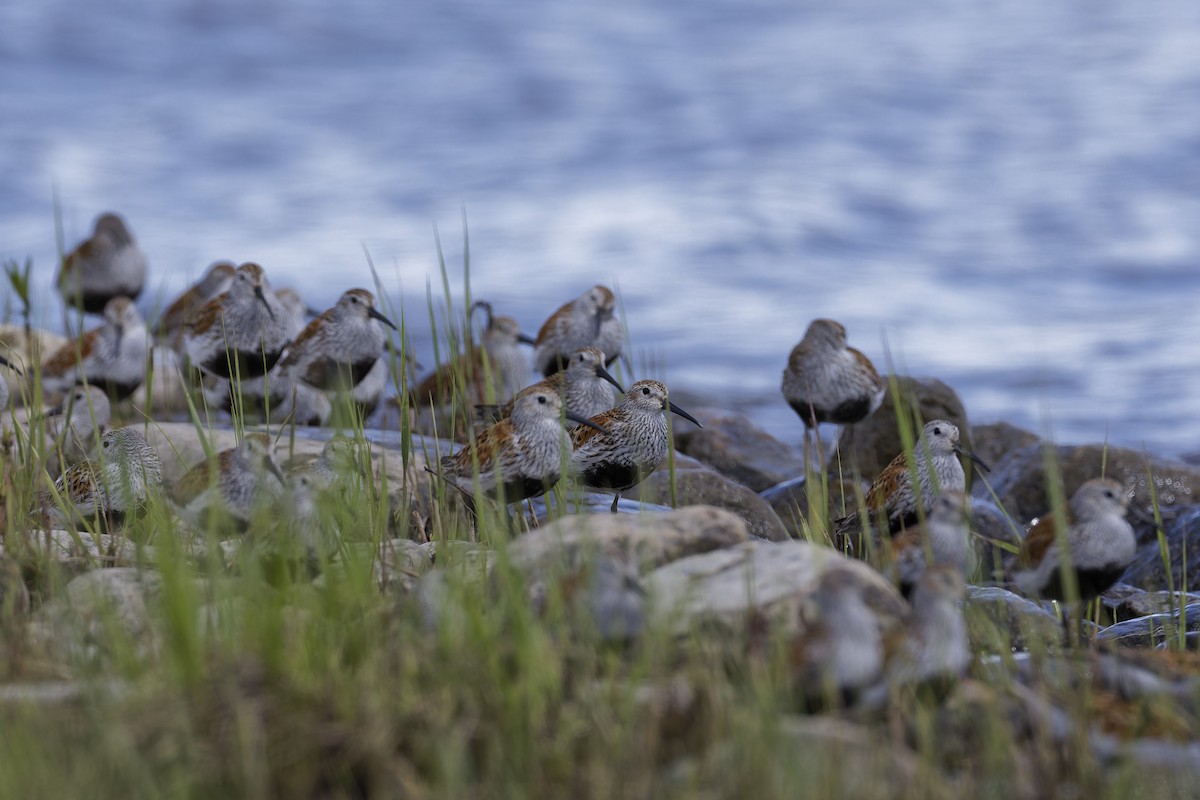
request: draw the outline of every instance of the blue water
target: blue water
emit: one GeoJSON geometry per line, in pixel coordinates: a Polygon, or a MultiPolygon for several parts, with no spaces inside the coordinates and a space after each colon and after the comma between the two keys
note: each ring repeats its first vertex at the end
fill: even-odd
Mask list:
{"type": "Polygon", "coordinates": [[[0,258],[35,259],[39,317],[53,327],[54,195],[60,199],[68,245],[85,235],[100,210],[121,210],[150,258],[153,274],[146,312],[218,258],[259,261],[276,286],[294,285],[319,307],[353,285],[371,285],[362,246],[369,248],[394,304],[403,304],[420,358],[430,359],[425,282],[438,283],[435,225],[454,276],[461,275],[463,211],[469,225],[472,291],[534,331],[552,309],[597,281],[619,286],[638,363],[653,362],[675,390],[743,408],[773,433],[798,442],[800,426],[777,392],[787,353],[813,316],[837,317],[875,363],[942,378],[960,392],[974,421],[1007,420],[1073,442],[1104,440],[1170,453],[1200,450],[1200,314],[1200,5],[1191,0],[1139,4],[1070,0],[797,3],[783,0],[659,4],[614,0],[602,4],[273,0],[13,0],[0,6],[0,258]]]}

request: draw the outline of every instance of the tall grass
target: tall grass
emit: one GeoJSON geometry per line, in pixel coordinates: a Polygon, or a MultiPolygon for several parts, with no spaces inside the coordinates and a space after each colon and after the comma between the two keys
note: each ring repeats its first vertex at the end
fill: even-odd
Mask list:
{"type": "MultiPolygon", "coordinates": [[[[786,663],[790,638],[772,627],[766,647],[754,631],[694,627],[681,636],[665,618],[654,614],[634,641],[609,641],[597,628],[577,575],[539,574],[545,594],[531,603],[532,580],[508,558],[513,532],[506,509],[474,492],[475,517],[465,514],[456,492],[435,479],[428,509],[417,509],[422,488],[365,482],[318,498],[316,553],[305,551],[286,506],[262,505],[245,538],[215,520],[200,530],[181,530],[165,501],[156,498],[124,534],[140,546],[135,562],[156,584],[144,598],[85,606],[65,590],[82,566],[49,558],[26,511],[48,476],[5,464],[5,549],[19,561],[35,591],[35,618],[0,630],[1,673],[0,797],[761,797],[1004,797],[1055,794],[1057,788],[1097,796],[1136,796],[1143,776],[1132,774],[1109,786],[1080,737],[1065,742],[1017,715],[1011,631],[977,609],[966,609],[984,655],[1000,658],[1001,668],[980,664],[979,679],[942,704],[914,694],[899,697],[882,712],[807,713],[786,663]],[[412,513],[424,514],[441,578],[411,590],[379,587],[380,551],[407,532],[412,513]],[[72,686],[71,699],[52,703],[2,694],[14,686],[31,699],[46,683],[72,686]]],[[[426,296],[436,351],[443,360],[470,340],[469,264],[464,264],[464,303],[457,305],[445,261],[439,261],[443,296],[426,296]]],[[[405,391],[399,391],[402,474],[447,450],[447,437],[418,437],[412,429],[405,391]]],[[[349,398],[339,397],[338,429],[357,443],[358,468],[373,471],[380,454],[349,398]]],[[[919,427],[910,399],[894,394],[898,423],[910,460],[919,427]]],[[[189,395],[186,415],[210,456],[216,431],[202,405],[189,395]]],[[[403,309],[388,308],[402,330],[389,356],[402,377],[411,364],[403,309]]],[[[1047,693],[1066,702],[1086,666],[1064,678],[1046,674],[1047,693]]],[[[241,401],[228,425],[240,434],[257,426],[241,401]]],[[[1090,700],[1069,706],[1083,732],[1095,713],[1090,700]]],[[[22,457],[36,458],[45,436],[24,435],[22,457]]],[[[829,529],[827,502],[809,525],[814,537],[829,529]]],[[[267,429],[296,446],[298,431],[276,425],[267,429]]],[[[567,506],[561,500],[546,507],[551,518],[567,506]]],[[[1050,641],[1031,644],[1048,658],[1050,641]]]]}

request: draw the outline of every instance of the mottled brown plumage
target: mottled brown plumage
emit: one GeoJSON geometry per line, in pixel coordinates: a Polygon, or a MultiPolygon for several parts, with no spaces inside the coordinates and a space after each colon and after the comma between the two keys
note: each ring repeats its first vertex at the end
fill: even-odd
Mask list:
{"type": "Polygon", "coordinates": [[[467,352],[444,364],[421,380],[411,394],[410,402],[413,407],[436,407],[458,402],[469,407],[486,403],[506,404],[526,383],[528,375],[528,358],[519,345],[532,343],[531,339],[522,333],[516,320],[507,316],[493,316],[490,304],[481,301],[474,304],[471,310],[480,309],[486,310],[487,320],[481,339],[481,345],[468,347],[467,352]]]}
{"type": "Polygon", "coordinates": [[[248,522],[256,505],[268,501],[281,492],[286,483],[283,474],[271,455],[272,447],[270,436],[259,433],[246,433],[236,447],[221,451],[211,460],[193,466],[169,491],[169,497],[179,508],[181,516],[194,524],[205,525],[210,522],[210,515],[223,513],[241,523],[248,522]]]}
{"type": "Polygon", "coordinates": [[[178,352],[182,352],[182,338],[184,327],[195,313],[208,302],[228,290],[233,280],[235,272],[234,263],[227,261],[218,261],[210,265],[203,277],[173,300],[159,318],[155,331],[157,339],[178,352]]]}
{"type": "Polygon", "coordinates": [[[642,380],[631,385],[624,401],[614,408],[590,418],[597,427],[577,427],[572,434],[571,472],[589,489],[614,493],[614,499],[610,510],[616,514],[621,494],[636,485],[657,468],[668,452],[668,430],[664,412],[673,412],[699,426],[699,422],[669,400],[667,386],[656,380],[642,380]]]}
{"type": "MultiPolygon", "coordinates": [[[[894,533],[917,522],[920,517],[928,514],[938,494],[945,490],[965,490],[965,475],[959,457],[965,455],[986,470],[987,466],[976,456],[959,445],[959,429],[947,420],[934,420],[925,424],[920,438],[913,449],[914,465],[910,467],[906,453],[898,454],[873,482],[865,498],[865,506],[872,524],[880,517],[884,518],[887,532],[894,533]],[[915,470],[918,482],[915,490],[912,481],[915,470]]],[[[835,531],[842,543],[856,549],[857,543],[854,539],[864,527],[856,511],[835,522],[835,531]]]]}
{"type": "Polygon", "coordinates": [[[970,500],[961,490],[945,490],[938,496],[923,523],[907,528],[890,540],[891,554],[891,573],[905,595],[909,595],[921,576],[930,565],[947,565],[959,571],[966,578],[974,569],[974,553],[971,545],[969,528],[970,500]]]}
{"type": "MultiPolygon", "coordinates": [[[[1110,479],[1093,479],[1082,484],[1073,495],[1068,505],[1064,533],[1071,567],[1074,571],[1079,598],[1086,601],[1106,591],[1128,567],[1136,551],[1136,537],[1126,517],[1130,496],[1119,483],[1110,479]]],[[[1060,600],[1067,600],[1061,573],[1064,561],[1059,552],[1060,525],[1053,514],[1047,514],[1037,520],[1026,534],[1018,561],[1023,567],[1014,577],[1015,584],[1026,594],[1060,600]]]]}
{"type": "Polygon", "coordinates": [[[395,325],[375,308],[375,295],[364,289],[352,289],[343,293],[335,305],[308,323],[293,340],[279,366],[278,373],[285,387],[299,381],[324,391],[351,390],[364,379],[380,359],[387,340],[383,325],[396,329],[395,325]]]}
{"type": "Polygon", "coordinates": [[[264,271],[258,264],[246,263],[238,267],[233,282],[227,291],[202,306],[188,322],[184,335],[184,348],[191,362],[205,372],[221,379],[261,377],[276,364],[290,340],[294,327],[293,316],[274,293],[267,290],[264,271]]]}
{"type": "Polygon", "coordinates": [[[149,336],[143,320],[130,298],[120,296],[109,299],[104,308],[104,323],[86,332],[79,338],[65,344],[49,356],[42,365],[41,378],[44,392],[49,395],[64,393],[76,384],[85,381],[100,388],[116,401],[129,397],[145,380],[147,358],[150,346],[149,336]]]}
{"type": "MultiPolygon", "coordinates": [[[[476,482],[485,496],[512,503],[543,494],[560,479],[564,453],[570,451],[571,441],[561,423],[564,413],[561,400],[555,392],[540,391],[523,395],[518,399],[511,416],[486,429],[467,445],[441,460],[439,471],[430,470],[455,486],[466,496],[473,497],[476,482]]],[[[586,425],[595,424],[577,418],[586,425]]]]}
{"type": "MultiPolygon", "coordinates": [[[[568,411],[583,418],[590,418],[613,407],[612,387],[623,393],[621,386],[604,367],[604,354],[596,348],[589,347],[578,350],[571,356],[567,369],[561,370],[522,390],[519,394],[540,391],[553,391],[561,396],[568,411]]],[[[478,419],[493,423],[510,415],[515,401],[511,401],[503,406],[487,405],[476,406],[478,419]]]]}
{"type": "Polygon", "coordinates": [[[101,313],[108,301],[117,296],[124,296],[136,300],[143,289],[146,273],[146,260],[121,217],[112,213],[105,213],[96,219],[93,234],[64,257],[55,284],[65,304],[80,308],[87,313],[101,313]]]}
{"type": "Polygon", "coordinates": [[[620,355],[623,337],[620,321],[615,317],[615,297],[610,289],[600,284],[587,290],[583,295],[559,308],[541,326],[535,342],[535,366],[538,372],[547,376],[563,368],[567,363],[571,354],[580,348],[595,347],[606,355],[606,367],[620,355]]]}
{"type": "Polygon", "coordinates": [[[161,485],[161,465],[156,451],[149,444],[141,432],[131,427],[108,430],[102,437],[97,460],[73,465],[54,482],[58,502],[50,492],[40,493],[38,502],[39,508],[57,527],[75,526],[82,520],[99,520],[104,528],[111,529],[123,524],[126,516],[137,512],[161,485]]]}
{"type": "Polygon", "coordinates": [[[808,428],[815,428],[819,423],[853,424],[872,414],[881,405],[887,386],[867,357],[856,349],[848,346],[845,328],[835,320],[817,319],[810,324],[803,338],[791,351],[782,379],[781,390],[786,400],[808,428]]]}

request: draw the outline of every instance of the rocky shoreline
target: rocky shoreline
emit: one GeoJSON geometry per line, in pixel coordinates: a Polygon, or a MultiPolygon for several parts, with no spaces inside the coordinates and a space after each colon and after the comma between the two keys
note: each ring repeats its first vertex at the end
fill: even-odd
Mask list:
{"type": "MultiPolygon", "coordinates": [[[[964,606],[974,663],[970,676],[940,707],[948,734],[970,738],[972,704],[1000,704],[1038,737],[1063,745],[1081,735],[1063,686],[1091,674],[1091,692],[1113,698],[1106,713],[1082,722],[1089,752],[1098,764],[1166,768],[1199,776],[1200,662],[1190,657],[1200,638],[1200,595],[1181,591],[1200,582],[1200,469],[1174,460],[1098,445],[1054,445],[1004,423],[972,427],[954,391],[937,381],[901,379],[902,396],[911,397],[926,418],[945,418],[958,425],[968,446],[994,467],[985,480],[976,476],[970,488],[974,539],[985,566],[980,586],[971,586],[964,606]],[[1068,494],[1082,482],[1104,473],[1133,489],[1133,505],[1161,512],[1162,528],[1138,524],[1138,558],[1103,599],[1105,624],[1088,632],[1104,649],[1069,647],[1053,607],[1018,596],[1001,585],[1008,547],[1019,541],[1023,524],[1047,509],[1047,447],[1068,494]],[[1151,717],[1131,723],[1132,708],[1151,717]]],[[[503,563],[524,578],[531,609],[544,614],[547,597],[561,592],[606,641],[634,641],[648,630],[700,631],[720,642],[750,643],[762,625],[787,642],[806,635],[804,606],[824,573],[844,571],[885,628],[894,628],[908,607],[894,587],[871,567],[803,539],[808,514],[806,484],[798,448],[772,438],[737,411],[703,407],[691,409],[705,427],[675,431],[674,475],[666,464],[632,492],[621,514],[609,515],[606,496],[568,497],[569,507],[585,512],[551,519],[505,546],[503,563]]],[[[104,648],[112,619],[148,653],[161,647],[153,610],[162,591],[155,548],[114,536],[50,531],[29,536],[23,546],[58,564],[71,579],[57,596],[42,598],[28,623],[32,640],[67,665],[104,648]]],[[[460,611],[448,598],[452,581],[493,581],[498,551],[475,541],[428,541],[437,488],[422,466],[449,445],[415,435],[405,453],[395,432],[367,429],[376,481],[389,497],[391,538],[378,546],[354,542],[348,548],[370,559],[378,588],[401,604],[415,603],[433,629],[460,611]]],[[[844,467],[829,478],[832,517],[867,486],[853,475],[871,476],[900,449],[890,398],[875,416],[843,432],[830,462],[844,467]]],[[[859,717],[798,716],[788,722],[786,736],[825,747],[876,742],[876,725],[859,717]]],[[[205,450],[192,424],[151,424],[146,436],[158,450],[168,482],[202,458],[205,450]]],[[[56,704],[78,700],[80,689],[69,681],[0,685],[0,704],[56,704]]],[[[649,692],[647,702],[664,704],[660,723],[687,726],[704,701],[683,684],[649,692]]],[[[302,463],[320,452],[324,431],[281,437],[276,448],[281,462],[302,463]]],[[[896,770],[913,770],[913,752],[892,741],[896,770]]],[[[217,430],[210,434],[210,449],[232,446],[233,432],[217,430]]],[[[221,553],[232,568],[243,540],[221,542],[221,553]]],[[[212,556],[202,542],[191,553],[198,561],[212,556]]],[[[673,768],[688,770],[686,757],[673,768]]]]}

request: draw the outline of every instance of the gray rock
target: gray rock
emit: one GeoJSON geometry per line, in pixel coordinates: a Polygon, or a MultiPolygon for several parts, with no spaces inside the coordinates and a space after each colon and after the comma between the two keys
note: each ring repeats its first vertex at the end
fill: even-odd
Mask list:
{"type": "Polygon", "coordinates": [[[71,532],[60,530],[47,530],[32,532],[26,540],[31,550],[52,561],[76,564],[82,568],[105,566],[132,566],[142,563],[152,563],[155,557],[153,547],[138,544],[122,536],[103,534],[92,534],[85,531],[71,532]]]}
{"type": "MultiPolygon", "coordinates": [[[[857,424],[843,427],[839,433],[837,446],[841,462],[835,453],[830,459],[829,467],[834,470],[841,464],[844,472],[856,473],[868,480],[874,479],[903,449],[895,412],[892,393],[889,389],[880,408],[871,416],[857,424]]],[[[964,448],[972,449],[971,432],[964,407],[954,390],[937,379],[898,376],[896,379],[905,408],[912,409],[914,401],[920,412],[922,423],[937,419],[945,419],[955,424],[960,429],[960,443],[964,448]]],[[[919,423],[914,429],[914,440],[920,433],[919,423]]],[[[967,469],[968,485],[971,481],[971,470],[967,469]]]]}
{"type": "MultiPolygon", "coordinates": [[[[1151,508],[1152,494],[1160,506],[1200,502],[1200,470],[1175,460],[1148,456],[1139,451],[1100,445],[1055,446],[1052,453],[1062,477],[1065,497],[1069,498],[1083,482],[1103,475],[1115,479],[1134,491],[1132,505],[1145,509],[1151,508]]],[[[1043,444],[1033,444],[1015,452],[1000,464],[994,464],[990,480],[1000,504],[1022,524],[1050,510],[1043,444]]],[[[982,484],[976,484],[976,494],[980,493],[982,484]]]]}
{"type": "Polygon", "coordinates": [[[1039,604],[999,587],[984,587],[970,586],[964,611],[973,652],[1001,653],[1028,650],[1032,644],[1039,644],[1043,647],[1047,644],[1060,645],[1062,640],[1062,627],[1055,616],[1039,604]]]}
{"type": "MultiPolygon", "coordinates": [[[[675,502],[679,507],[698,505],[713,506],[728,510],[742,518],[752,536],[774,541],[781,541],[789,538],[788,530],[768,503],[747,487],[709,469],[676,470],[676,485],[675,502]]],[[[630,498],[643,502],[670,506],[672,502],[669,473],[660,471],[654,473],[630,492],[630,498]]]]}
{"type": "Polygon", "coordinates": [[[568,516],[519,538],[508,547],[508,561],[516,568],[528,574],[535,574],[556,565],[576,560],[580,553],[599,552],[635,565],[642,570],[651,570],[680,558],[736,545],[748,539],[747,527],[742,519],[730,512],[707,506],[691,506],[661,514],[645,515],[600,514],[568,516]]]}
{"type": "Polygon", "coordinates": [[[647,590],[653,599],[653,613],[679,630],[685,630],[698,621],[714,622],[731,629],[740,629],[753,615],[760,614],[777,624],[789,635],[796,635],[803,616],[800,608],[823,574],[830,570],[848,571],[861,586],[864,599],[880,616],[881,626],[893,628],[907,612],[908,607],[896,590],[880,573],[863,563],[846,558],[831,549],[797,541],[774,543],[752,540],[736,546],[675,561],[646,575],[647,590]]]}
{"type": "Polygon", "coordinates": [[[1010,456],[1025,450],[1032,445],[1038,444],[1042,440],[1038,435],[1004,422],[973,426],[971,432],[972,450],[982,459],[996,470],[1010,456]]]}
{"type": "Polygon", "coordinates": [[[1149,592],[1127,584],[1118,582],[1101,596],[1100,600],[1112,613],[1114,621],[1118,622],[1156,614],[1169,613],[1191,604],[1200,604],[1200,594],[1178,592],[1158,591],[1149,592]]]}
{"type": "Polygon", "coordinates": [[[1122,582],[1150,591],[1164,590],[1168,587],[1200,587],[1200,504],[1164,513],[1164,533],[1167,549],[1167,563],[1164,563],[1162,551],[1155,528],[1147,525],[1136,525],[1139,536],[1139,547],[1129,568],[1121,577],[1122,582]]]}
{"type": "MultiPolygon", "coordinates": [[[[715,408],[689,409],[704,427],[699,429],[689,424],[677,424],[674,429],[676,447],[683,453],[696,459],[718,472],[758,492],[803,472],[802,456],[791,446],[775,438],[757,426],[743,413],[715,408]]],[[[797,423],[797,434],[803,433],[803,426],[797,423]]]]}
{"type": "Polygon", "coordinates": [[[149,602],[161,589],[161,576],[156,572],[124,567],[92,570],[75,578],[66,586],[64,596],[52,600],[41,607],[35,616],[34,636],[65,658],[92,659],[101,654],[110,653],[114,626],[142,653],[152,652],[158,648],[149,602]]]}
{"type": "MultiPolygon", "coordinates": [[[[792,538],[806,539],[805,531],[808,525],[809,504],[807,476],[801,476],[772,486],[759,494],[778,515],[792,538]]],[[[861,481],[851,478],[839,479],[830,475],[827,488],[826,506],[823,518],[826,525],[832,520],[843,517],[858,506],[860,497],[864,497],[869,485],[866,481],[861,481]]]]}
{"type": "Polygon", "coordinates": [[[1012,550],[1002,546],[1019,547],[1025,531],[998,506],[989,500],[970,497],[971,510],[969,527],[973,534],[972,542],[976,552],[981,576],[984,581],[1001,579],[1005,574],[1005,563],[1012,558],[1012,550]]]}
{"type": "Polygon", "coordinates": [[[1175,613],[1154,614],[1117,623],[1104,629],[1097,635],[1099,639],[1127,647],[1152,647],[1179,635],[1181,625],[1185,633],[1200,631],[1200,605],[1191,605],[1183,608],[1183,614],[1175,613]]]}

